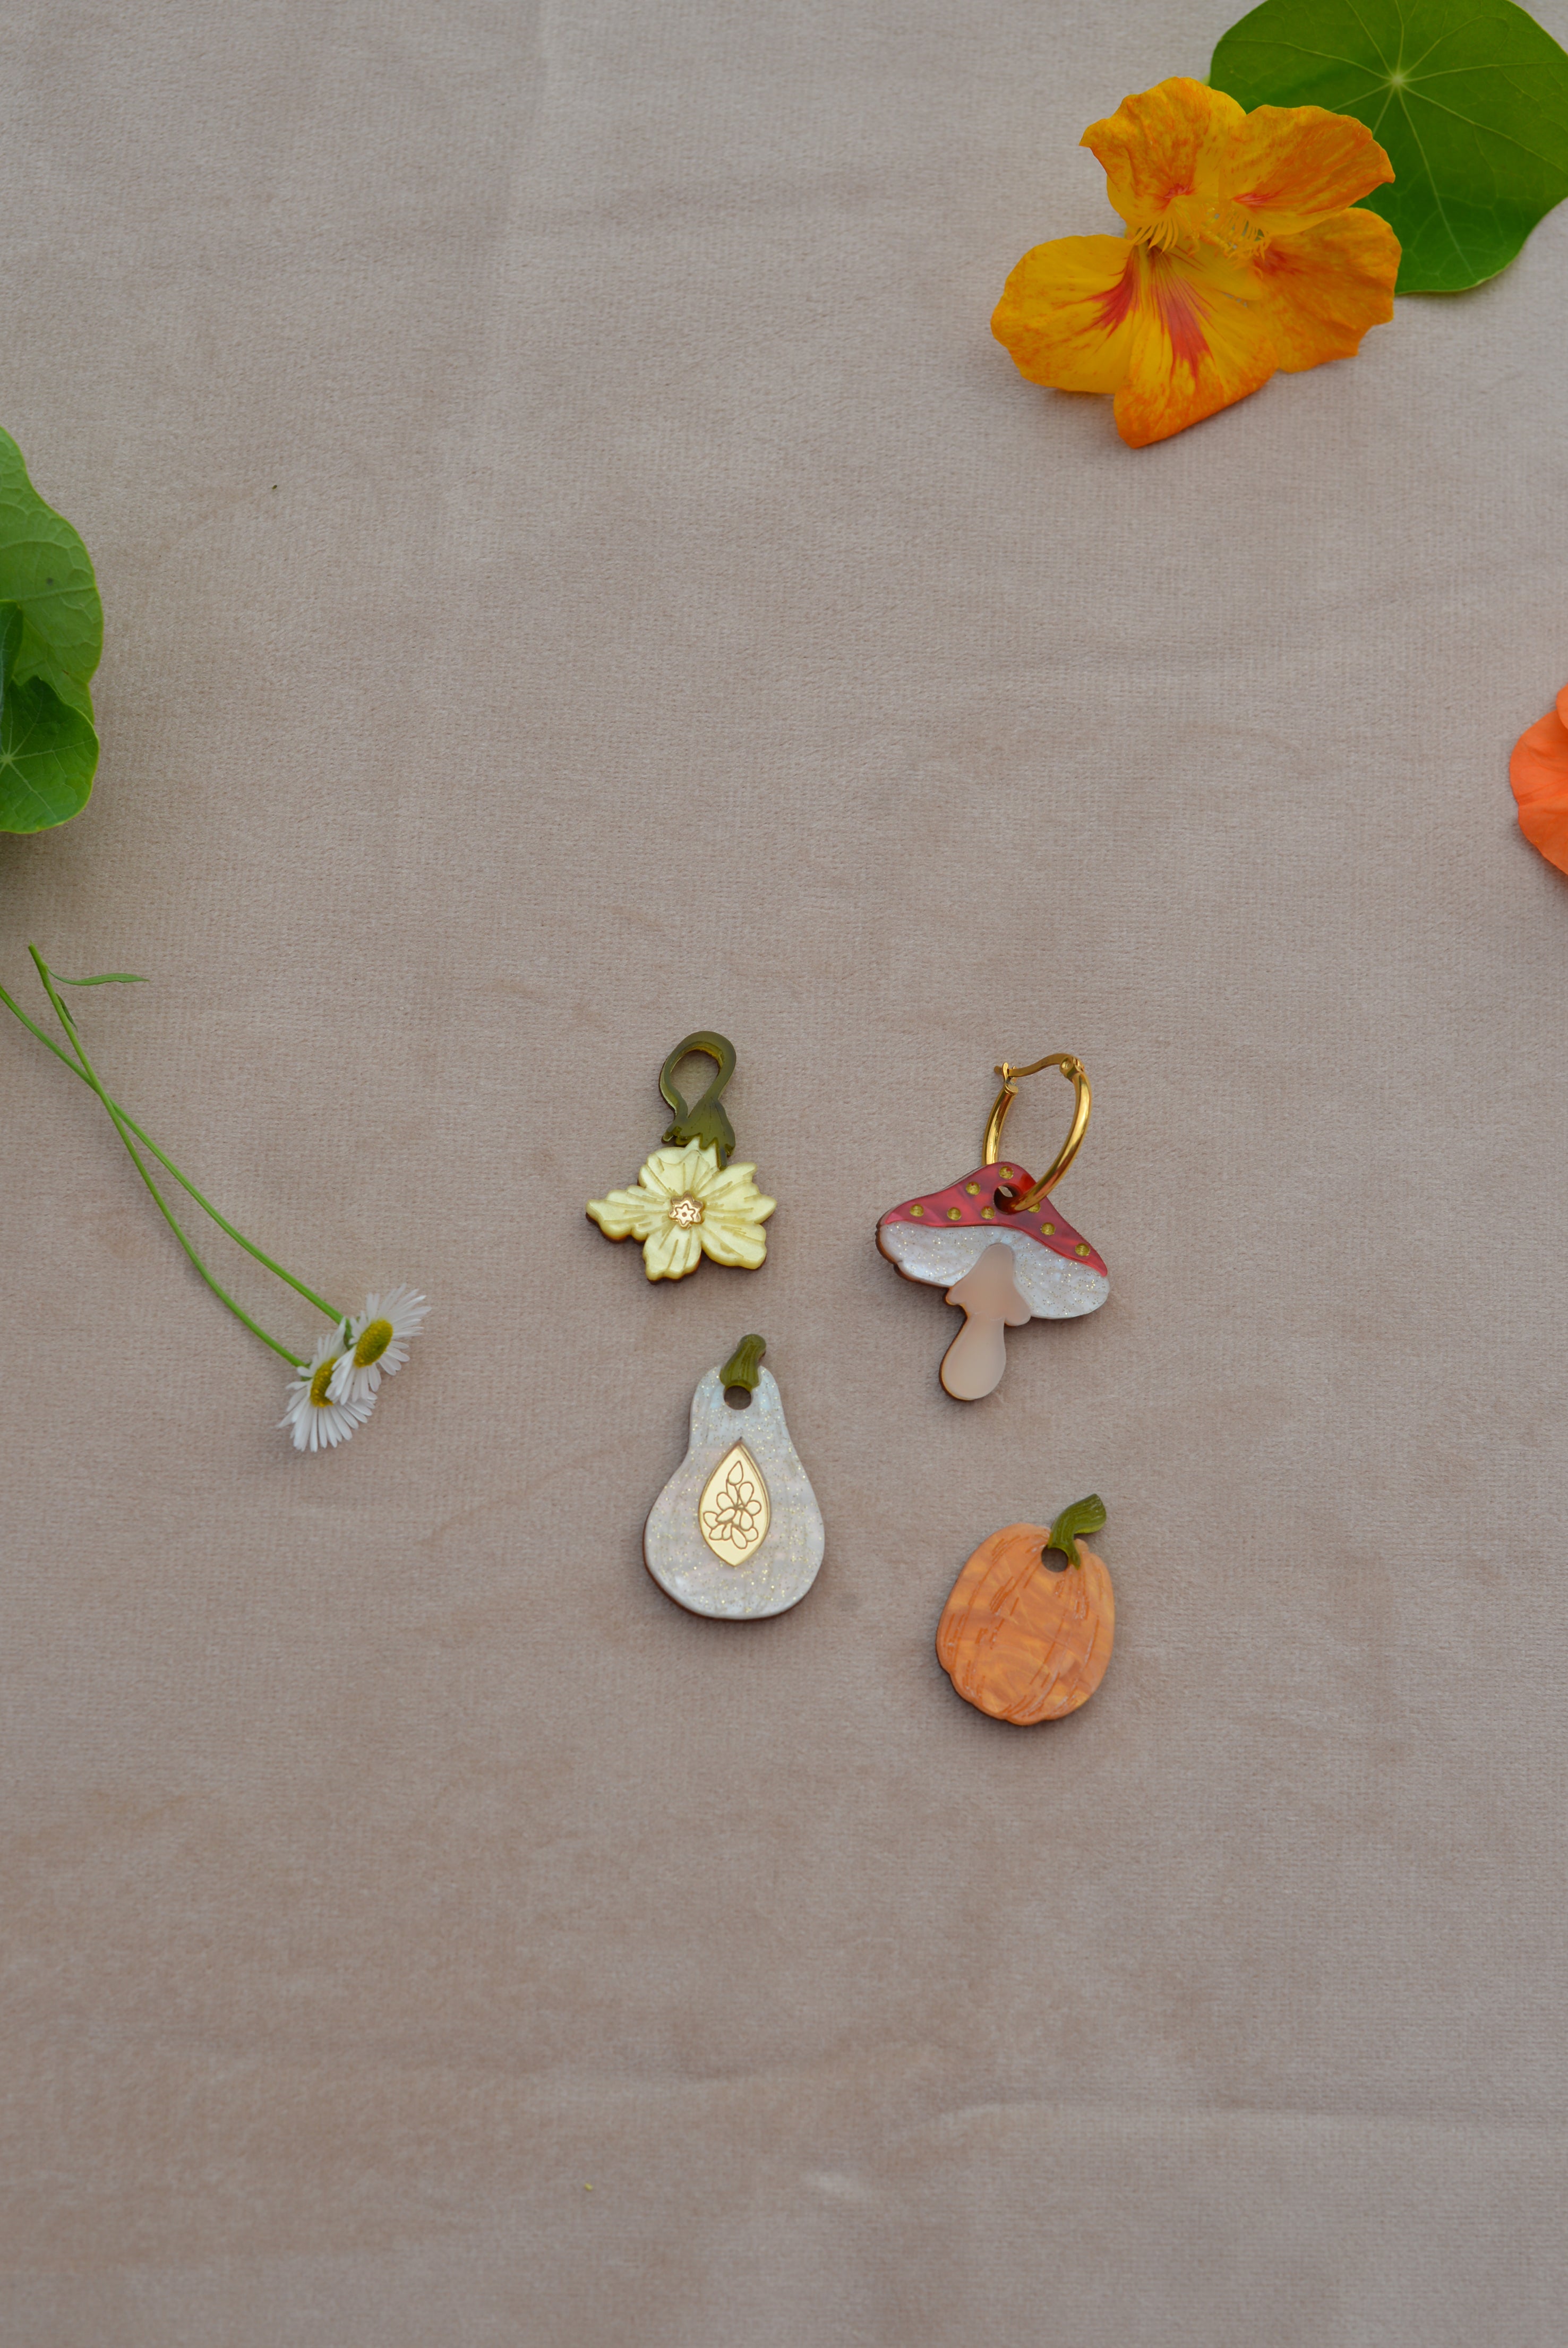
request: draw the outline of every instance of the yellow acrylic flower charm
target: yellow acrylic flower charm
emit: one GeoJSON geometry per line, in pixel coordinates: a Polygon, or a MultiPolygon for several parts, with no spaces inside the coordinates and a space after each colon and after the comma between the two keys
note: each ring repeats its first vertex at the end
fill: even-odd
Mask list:
{"type": "Polygon", "coordinates": [[[666,1146],[655,1150],[641,1168],[636,1185],[587,1203],[586,1212],[613,1241],[634,1236],[643,1243],[645,1273],[651,1281],[683,1278],[695,1270],[705,1253],[719,1263],[755,1270],[766,1260],[766,1238],[760,1228],[778,1204],[756,1188],[753,1163],[728,1163],[737,1141],[721,1097],[737,1066],[734,1045],[716,1031],[697,1031],[683,1039],[667,1056],[659,1077],[659,1091],[676,1115],[661,1138],[666,1146]],[[682,1061],[694,1055],[712,1059],[717,1069],[706,1093],[688,1109],[674,1081],[682,1061]]]}
{"type": "Polygon", "coordinates": [[[778,1203],[757,1189],[754,1164],[736,1163],[721,1169],[717,1148],[695,1144],[655,1150],[640,1169],[636,1187],[612,1190],[605,1199],[588,1201],[586,1211],[610,1239],[634,1237],[642,1241],[645,1271],[650,1280],[683,1278],[696,1269],[704,1252],[717,1262],[755,1270],[766,1260],[766,1236],[760,1227],[778,1203]]]}
{"type": "Polygon", "coordinates": [[[1082,139],[1106,169],[1109,199],[1125,221],[1128,235],[1064,238],[1031,250],[1010,274],[991,326],[1028,380],[1067,390],[1113,394],[1120,437],[1136,448],[1165,438],[1258,389],[1276,370],[1297,372],[1356,353],[1367,329],[1391,317],[1400,248],[1393,231],[1377,215],[1351,207],[1394,174],[1386,154],[1362,123],[1314,107],[1243,108],[1223,93],[1180,77],[1125,100],[1114,116],[1090,126],[1082,139]]]}

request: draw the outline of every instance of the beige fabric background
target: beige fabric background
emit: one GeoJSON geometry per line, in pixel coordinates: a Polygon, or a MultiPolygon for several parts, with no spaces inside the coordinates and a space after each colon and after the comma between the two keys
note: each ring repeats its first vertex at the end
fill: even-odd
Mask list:
{"type": "MultiPolygon", "coordinates": [[[[15,1],[0,31],[7,301],[0,417],[98,558],[108,617],[98,794],[69,830],[0,847],[4,981],[26,990],[30,937],[65,970],[134,968],[153,984],[82,1000],[119,1096],[242,1224],[342,1299],[408,1277],[435,1305],[415,1361],[345,1454],[300,1460],[276,1432],[283,1373],[187,1273],[89,1098],[19,1030],[4,1032],[4,2295],[5,2348],[830,2348],[1068,2338],[1083,2348],[1553,2348],[1563,2340],[1565,1206],[1568,890],[1515,833],[1505,753],[1563,680],[1568,213],[1472,297],[1406,302],[1366,349],[1148,453],[1118,443],[1107,405],[1027,387],[986,332],[1003,275],[1029,242],[1109,224],[1082,126],[1170,72],[1202,73],[1229,7],[1176,0],[1111,10],[998,0],[574,1],[15,1]],[[974,1162],[997,1060],[1068,1047],[1088,1063],[1096,1117],[1061,1202],[1110,1261],[1112,1302],[1089,1323],[1020,1333],[999,1395],[961,1408],[935,1383],[953,1317],[876,1255],[877,1211],[974,1162]],[[680,1457],[693,1385],[758,1327],[829,1524],[823,1574],[797,1613],[738,1629],[684,1617],[641,1570],[641,1519],[680,1457]],[[1099,1489],[1120,1622],[1107,1686],[1070,1724],[1024,1734],[961,1706],[931,1652],[944,1595],[981,1537],[1099,1489]],[[735,1037],[740,1147],[780,1200],[766,1269],[653,1288],[581,1213],[657,1141],[664,1052],[707,1023],[735,1037]]],[[[1012,1131],[1037,1167],[1070,1105],[1054,1076],[1025,1089],[1012,1131]]],[[[311,1316],[227,1253],[243,1296],[303,1344],[311,1316]]]]}

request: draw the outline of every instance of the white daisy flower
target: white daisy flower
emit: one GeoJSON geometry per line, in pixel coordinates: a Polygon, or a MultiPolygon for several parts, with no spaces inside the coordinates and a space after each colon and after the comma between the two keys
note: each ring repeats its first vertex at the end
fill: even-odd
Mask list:
{"type": "Polygon", "coordinates": [[[345,1328],[339,1325],[320,1341],[309,1363],[292,1379],[288,1390],[288,1407],[279,1426],[291,1428],[294,1448],[315,1452],[345,1441],[369,1417],[375,1396],[344,1402],[335,1399],[330,1391],[336,1369],[348,1358],[342,1351],[346,1339],[345,1328]]]}
{"type": "Polygon", "coordinates": [[[409,1359],[407,1341],[418,1334],[428,1307],[422,1294],[404,1285],[390,1291],[368,1295],[363,1313],[349,1320],[343,1354],[330,1382],[330,1399],[338,1404],[370,1402],[384,1375],[392,1375],[409,1359]]]}

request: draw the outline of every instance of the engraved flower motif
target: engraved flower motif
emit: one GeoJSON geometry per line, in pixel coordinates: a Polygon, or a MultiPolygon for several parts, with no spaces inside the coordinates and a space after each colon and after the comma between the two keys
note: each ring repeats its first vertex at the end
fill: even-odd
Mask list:
{"type": "Polygon", "coordinates": [[[738,1458],[728,1474],[717,1498],[717,1507],[703,1511],[703,1523],[714,1540],[724,1541],[739,1550],[751,1546],[759,1536],[761,1514],[758,1487],[746,1474],[742,1464],[738,1458]]]}
{"type": "Polygon", "coordinates": [[[680,1279],[695,1270],[704,1253],[721,1263],[756,1270],[766,1258],[766,1236],[760,1228],[778,1203],[756,1189],[754,1164],[739,1162],[720,1169],[716,1148],[694,1144],[655,1149],[641,1168],[635,1187],[618,1189],[587,1203],[587,1213],[613,1241],[634,1237],[641,1241],[648,1279],[680,1279]]]}

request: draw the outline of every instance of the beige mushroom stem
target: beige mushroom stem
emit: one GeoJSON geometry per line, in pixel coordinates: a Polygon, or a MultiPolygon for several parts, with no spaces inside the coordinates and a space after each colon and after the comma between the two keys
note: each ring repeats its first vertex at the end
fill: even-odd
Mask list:
{"type": "Polygon", "coordinates": [[[940,1371],[941,1382],[949,1395],[957,1399],[979,1399],[990,1394],[999,1383],[1006,1368],[1005,1326],[1020,1326],[1032,1319],[1031,1309],[1018,1292],[1014,1277],[1012,1250],[1000,1239],[986,1247],[968,1273],[946,1292],[945,1301],[965,1310],[965,1323],[944,1357],[940,1371]]]}

